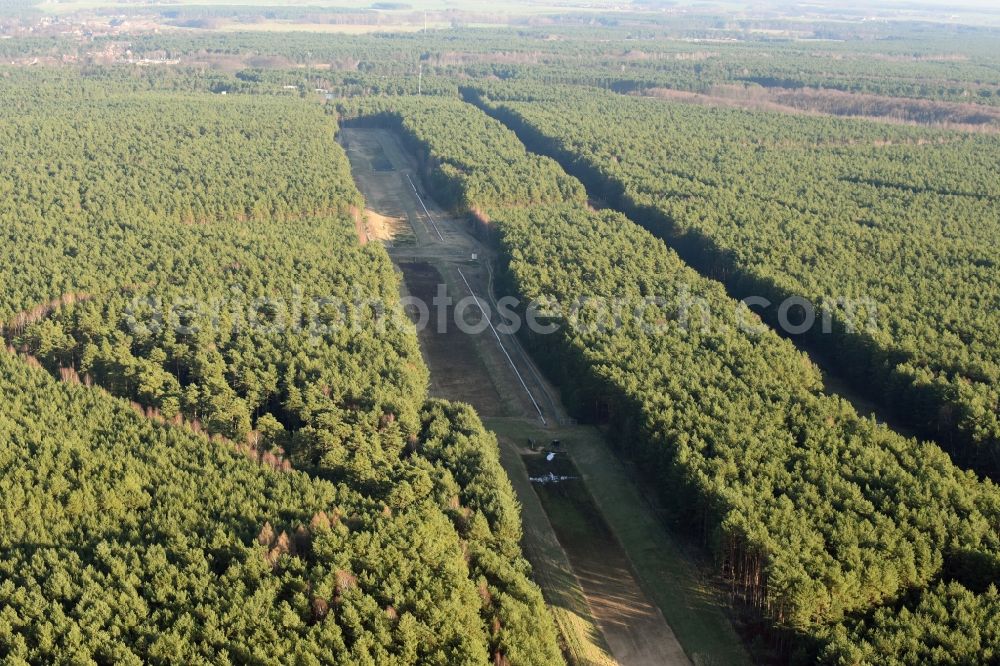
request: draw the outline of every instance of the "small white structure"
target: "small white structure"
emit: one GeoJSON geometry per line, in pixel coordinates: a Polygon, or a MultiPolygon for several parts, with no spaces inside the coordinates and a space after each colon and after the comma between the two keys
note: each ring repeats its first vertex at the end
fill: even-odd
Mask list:
{"type": "Polygon", "coordinates": [[[549,474],[537,477],[529,477],[529,480],[534,483],[546,484],[562,482],[576,479],[579,477],[567,476],[558,476],[550,472],[549,474]]]}

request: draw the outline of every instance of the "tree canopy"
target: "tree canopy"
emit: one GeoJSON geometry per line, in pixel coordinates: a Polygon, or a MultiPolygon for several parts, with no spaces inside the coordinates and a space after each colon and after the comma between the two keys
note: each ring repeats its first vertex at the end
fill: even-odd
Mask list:
{"type": "Polygon", "coordinates": [[[399,311],[399,281],[382,246],[358,244],[353,216],[361,202],[328,115],[298,100],[149,92],[99,94],[82,83],[80,105],[67,105],[57,89],[5,95],[1,218],[9,235],[0,264],[6,344],[0,351],[0,494],[0,659],[10,663],[106,662],[139,663],[552,664],[561,662],[554,626],[520,550],[520,509],[499,461],[498,445],[469,406],[427,400],[427,375],[411,324],[399,311]]]}

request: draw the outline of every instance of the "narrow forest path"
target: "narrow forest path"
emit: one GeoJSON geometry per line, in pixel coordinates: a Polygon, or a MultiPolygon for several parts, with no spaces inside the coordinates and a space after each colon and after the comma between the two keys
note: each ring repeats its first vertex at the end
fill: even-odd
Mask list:
{"type": "MultiPolygon", "coordinates": [[[[661,555],[681,560],[677,567],[651,564],[639,572],[621,536],[644,519],[643,529],[656,531],[661,544],[670,539],[635,493],[628,500],[637,505],[609,508],[595,504],[594,496],[608,496],[609,486],[623,480],[606,476],[603,468],[573,473],[580,479],[558,489],[531,483],[528,473],[545,459],[525,446],[529,436],[541,443],[562,438],[570,455],[565,460],[572,470],[573,442],[586,440],[590,446],[602,438],[594,428],[576,425],[567,415],[554,388],[523,349],[515,336],[487,326],[480,334],[462,333],[453,325],[455,304],[444,309],[448,326],[443,330],[434,325],[435,311],[431,308],[432,324],[420,332],[421,347],[431,372],[431,395],[471,403],[500,439],[503,462],[524,509],[525,537],[523,546],[563,635],[569,657],[576,663],[637,665],[746,662],[745,653],[720,607],[703,603],[704,579],[676,548],[661,555]],[[683,646],[660,609],[677,602],[669,608],[673,618],[681,614],[687,640],[683,646]],[[613,523],[605,522],[607,514],[622,517],[613,523]]],[[[407,153],[394,133],[383,129],[342,128],[341,135],[359,188],[365,197],[370,220],[391,220],[391,234],[376,229],[403,275],[407,294],[428,303],[436,296],[447,295],[456,303],[474,294],[489,312],[496,312],[491,251],[468,233],[466,221],[452,218],[423,191],[413,157],[407,153]]],[[[478,305],[464,308],[464,321],[474,325],[483,317],[478,305]]],[[[646,548],[645,542],[628,546],[646,548]]]]}

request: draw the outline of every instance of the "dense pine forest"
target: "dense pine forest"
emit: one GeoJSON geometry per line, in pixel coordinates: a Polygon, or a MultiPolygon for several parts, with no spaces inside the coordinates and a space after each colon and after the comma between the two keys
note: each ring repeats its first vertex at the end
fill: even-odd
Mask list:
{"type": "Polygon", "coordinates": [[[407,318],[365,307],[368,302],[395,303],[399,282],[380,245],[359,246],[351,213],[360,202],[329,118],[319,107],[286,101],[195,95],[119,94],[65,77],[60,88],[5,81],[4,267],[7,351],[2,354],[3,517],[0,654],[16,663],[80,662],[171,663],[185,661],[336,663],[551,663],[560,661],[553,627],[521,554],[519,510],[492,439],[469,407],[426,401],[427,373],[407,318]]]}
{"type": "Polygon", "coordinates": [[[618,624],[637,623],[643,598],[688,663],[706,663],[689,640],[712,636],[694,609],[667,609],[688,575],[739,653],[765,664],[1000,664],[1000,19],[991,8],[833,4],[715,8],[676,3],[397,3],[286,5],[14,0],[0,8],[0,663],[20,664],[646,664],[617,641],[599,604],[616,607],[618,624]],[[512,296],[517,315],[545,326],[443,344],[471,404],[441,399],[426,330],[417,331],[406,270],[419,268],[456,294],[479,294],[479,310],[512,296]],[[617,507],[574,448],[585,435],[612,460],[626,499],[617,507]],[[595,598],[589,585],[603,576],[633,580],[639,597],[595,598]],[[655,549],[626,517],[646,511],[677,552],[655,549]],[[595,541],[618,571],[579,562],[572,537],[595,541]],[[398,238],[368,233],[379,219],[399,222],[398,238]],[[501,372],[513,372],[527,396],[503,391],[501,372]],[[502,406],[476,413],[484,385],[502,406]],[[816,307],[813,325],[795,329],[807,303],[816,307]],[[528,420],[509,410],[518,399],[534,404],[528,420]]]}

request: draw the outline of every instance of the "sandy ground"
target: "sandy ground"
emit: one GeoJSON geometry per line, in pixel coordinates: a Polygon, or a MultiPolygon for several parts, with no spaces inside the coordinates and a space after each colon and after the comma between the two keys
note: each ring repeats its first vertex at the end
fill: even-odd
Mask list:
{"type": "Polygon", "coordinates": [[[368,239],[375,240],[385,243],[392,243],[398,240],[413,238],[409,225],[405,219],[383,215],[371,209],[366,209],[364,215],[365,225],[368,239]]]}

